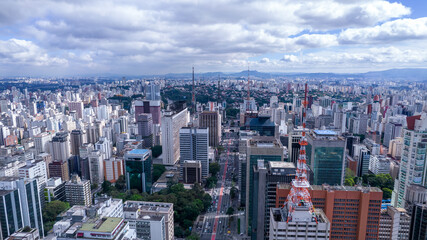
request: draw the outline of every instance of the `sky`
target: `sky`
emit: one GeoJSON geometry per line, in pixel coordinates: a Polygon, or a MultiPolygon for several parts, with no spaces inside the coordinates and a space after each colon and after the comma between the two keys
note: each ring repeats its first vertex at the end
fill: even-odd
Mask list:
{"type": "Polygon", "coordinates": [[[195,67],[196,72],[235,72],[247,69],[268,72],[326,72],[349,73],[375,71],[396,68],[419,68],[427,66],[427,0],[411,0],[398,2],[379,0],[266,0],[259,1],[247,0],[142,0],[122,0],[118,1],[100,0],[54,0],[0,0],[0,76],[76,76],[95,75],[102,76],[111,74],[124,75],[137,75],[191,72],[191,67],[195,67]]]}

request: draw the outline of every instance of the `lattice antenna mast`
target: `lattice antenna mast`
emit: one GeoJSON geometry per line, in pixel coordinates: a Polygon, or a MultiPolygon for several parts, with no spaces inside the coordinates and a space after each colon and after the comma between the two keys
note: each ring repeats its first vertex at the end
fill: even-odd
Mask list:
{"type": "Polygon", "coordinates": [[[217,100],[217,104],[220,104],[220,74],[218,74],[218,85],[217,100]]]}
{"type": "Polygon", "coordinates": [[[307,179],[307,170],[308,168],[306,162],[306,147],[308,144],[306,136],[306,110],[308,104],[307,97],[308,87],[306,82],[305,87],[305,95],[303,103],[303,114],[302,128],[303,126],[302,136],[299,143],[300,145],[299,157],[298,159],[296,173],[296,178],[292,181],[290,193],[289,193],[285,204],[287,205],[288,215],[287,222],[291,221],[294,212],[296,207],[301,206],[306,206],[313,215],[313,217],[317,223],[317,220],[314,214],[314,209],[308,189],[310,185],[307,179]]]}
{"type": "Polygon", "coordinates": [[[248,70],[247,85],[247,100],[250,100],[250,83],[249,74],[250,76],[249,63],[248,66],[248,70]]]}
{"type": "Polygon", "coordinates": [[[194,67],[192,67],[192,103],[193,111],[195,112],[196,105],[195,96],[195,82],[194,71],[194,67]]]}

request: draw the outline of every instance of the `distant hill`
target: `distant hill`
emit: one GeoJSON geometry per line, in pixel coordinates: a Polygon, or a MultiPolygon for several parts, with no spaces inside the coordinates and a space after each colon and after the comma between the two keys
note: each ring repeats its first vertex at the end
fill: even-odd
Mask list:
{"type": "MultiPolygon", "coordinates": [[[[277,77],[304,78],[334,78],[338,79],[351,78],[358,78],[370,80],[400,80],[423,81],[427,81],[427,68],[415,69],[406,68],[404,69],[393,69],[381,71],[375,71],[364,73],[345,73],[341,74],[337,73],[311,73],[291,72],[287,73],[275,72],[260,72],[255,70],[249,71],[250,77],[262,79],[267,79],[277,77]]],[[[248,75],[248,71],[242,71],[240,72],[234,72],[230,73],[216,72],[196,73],[195,76],[196,79],[205,78],[215,78],[219,76],[224,77],[239,78],[246,79],[248,75]]],[[[168,79],[181,78],[192,78],[191,73],[181,73],[177,74],[173,73],[162,75],[157,75],[157,77],[163,77],[168,79]]],[[[151,77],[155,75],[150,75],[151,77]]]]}

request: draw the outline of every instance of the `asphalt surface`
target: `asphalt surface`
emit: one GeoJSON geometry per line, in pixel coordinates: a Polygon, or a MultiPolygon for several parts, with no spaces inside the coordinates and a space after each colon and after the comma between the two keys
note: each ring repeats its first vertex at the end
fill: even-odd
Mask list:
{"type": "Polygon", "coordinates": [[[201,216],[197,229],[199,234],[203,240],[208,240],[237,239],[238,236],[237,231],[237,217],[243,213],[236,213],[230,216],[226,214],[229,207],[233,206],[237,207],[237,201],[232,201],[230,194],[230,190],[232,186],[232,180],[233,174],[237,174],[237,171],[234,166],[235,156],[230,147],[233,143],[233,139],[224,139],[223,144],[225,151],[221,154],[219,162],[220,164],[220,170],[217,185],[212,189],[207,192],[213,197],[212,206],[205,215],[201,216]]]}

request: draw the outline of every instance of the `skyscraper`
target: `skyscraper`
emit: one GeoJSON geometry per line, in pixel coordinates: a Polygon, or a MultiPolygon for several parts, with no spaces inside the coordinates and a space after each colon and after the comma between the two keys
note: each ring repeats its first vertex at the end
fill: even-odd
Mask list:
{"type": "Polygon", "coordinates": [[[145,89],[145,95],[147,100],[161,100],[160,91],[160,85],[151,82],[150,84],[146,85],[144,91],[145,89]]]}
{"type": "Polygon", "coordinates": [[[207,128],[198,128],[184,127],[179,130],[180,154],[180,161],[181,167],[184,166],[184,161],[200,161],[202,168],[202,178],[207,178],[209,174],[209,160],[208,153],[209,147],[208,143],[209,137],[209,133],[207,128]]]}
{"type": "Polygon", "coordinates": [[[55,160],[62,161],[67,161],[70,156],[70,144],[68,138],[68,133],[66,132],[59,132],[52,138],[51,145],[51,149],[50,151],[52,155],[54,162],[55,160]]]}
{"type": "Polygon", "coordinates": [[[209,146],[214,147],[218,147],[221,137],[221,115],[216,111],[204,111],[206,112],[202,112],[199,116],[199,126],[204,128],[208,128],[209,130],[209,146]]]}
{"type": "Polygon", "coordinates": [[[426,240],[427,238],[427,205],[423,204],[415,204],[413,207],[412,212],[412,216],[409,234],[409,240],[426,240]]]}
{"type": "Polygon", "coordinates": [[[127,190],[136,189],[142,193],[143,192],[151,193],[152,181],[152,162],[151,151],[146,149],[135,149],[128,152],[124,155],[125,167],[125,173],[127,184],[127,190]]]}
{"type": "Polygon", "coordinates": [[[163,165],[173,165],[179,160],[180,156],[180,151],[179,132],[181,128],[186,126],[189,122],[189,113],[186,107],[185,109],[177,113],[172,113],[174,112],[168,111],[164,112],[164,116],[162,118],[161,133],[162,131],[163,161],[163,165]]]}
{"type": "Polygon", "coordinates": [[[137,116],[138,132],[138,134],[144,142],[143,143],[144,148],[151,148],[153,145],[153,125],[152,114],[148,113],[142,113],[137,116]]]}
{"type": "Polygon", "coordinates": [[[41,237],[44,237],[43,226],[42,211],[37,183],[37,179],[26,179],[15,177],[0,177],[0,190],[13,191],[3,195],[3,200],[7,201],[5,204],[0,201],[0,211],[2,206],[7,208],[3,209],[7,214],[3,215],[6,219],[1,219],[3,238],[7,234],[12,234],[13,229],[20,226],[28,226],[32,228],[39,228],[41,237]],[[9,230],[3,229],[4,220],[6,220],[11,228],[9,230]],[[19,214],[23,217],[19,221],[19,214]],[[19,193],[19,203],[17,206],[18,198],[19,193]],[[18,221],[13,223],[8,221],[14,221],[18,221]],[[12,200],[11,204],[8,200],[12,200]]]}
{"type": "Polygon", "coordinates": [[[404,199],[405,199],[407,187],[411,184],[418,184],[426,186],[427,182],[427,178],[425,174],[426,162],[427,140],[427,115],[421,116],[413,116],[407,118],[407,127],[403,133],[403,149],[401,158],[401,162],[398,179],[395,180],[395,185],[392,196],[392,202],[393,206],[401,207],[405,207],[404,199]]]}
{"type": "Polygon", "coordinates": [[[250,226],[249,224],[254,216],[253,193],[254,195],[254,167],[258,164],[258,160],[263,160],[265,164],[271,161],[283,161],[284,156],[283,153],[283,147],[280,142],[273,137],[259,136],[260,137],[255,137],[249,141],[247,148],[246,163],[242,164],[241,168],[242,180],[240,191],[241,195],[241,204],[246,207],[246,226],[248,226],[248,230],[250,230],[250,226]]]}
{"type": "Polygon", "coordinates": [[[276,188],[279,183],[290,183],[295,178],[296,172],[295,164],[289,162],[271,161],[265,164],[262,158],[254,168],[254,182],[253,207],[254,209],[251,223],[251,239],[268,239],[269,231],[270,208],[275,208],[276,204],[276,188]]]}
{"type": "Polygon", "coordinates": [[[79,149],[85,142],[86,144],[85,134],[83,130],[79,130],[75,129],[77,130],[72,130],[70,135],[71,151],[71,155],[79,155],[79,149]]]}
{"type": "Polygon", "coordinates": [[[83,111],[84,107],[83,102],[79,101],[77,102],[70,102],[68,103],[68,107],[70,112],[73,111],[77,112],[76,113],[77,118],[80,119],[81,119],[83,115],[83,111]]]}
{"type": "Polygon", "coordinates": [[[330,185],[338,184],[339,185],[343,184],[345,165],[345,160],[344,156],[345,152],[345,139],[339,136],[336,132],[328,130],[313,130],[308,134],[307,157],[307,163],[314,175],[313,184],[320,185],[326,183],[330,185]]]}

